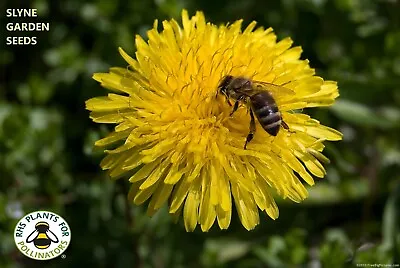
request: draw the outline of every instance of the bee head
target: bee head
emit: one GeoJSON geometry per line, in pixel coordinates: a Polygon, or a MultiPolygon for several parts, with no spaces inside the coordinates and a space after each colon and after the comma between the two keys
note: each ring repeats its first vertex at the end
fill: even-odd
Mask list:
{"type": "Polygon", "coordinates": [[[223,93],[222,94],[226,95],[228,85],[230,84],[233,79],[233,76],[229,75],[225,76],[224,76],[219,85],[218,88],[219,93],[223,93]]]}
{"type": "Polygon", "coordinates": [[[38,222],[35,226],[36,230],[40,233],[46,232],[49,228],[49,227],[48,223],[44,222],[38,222]]]}

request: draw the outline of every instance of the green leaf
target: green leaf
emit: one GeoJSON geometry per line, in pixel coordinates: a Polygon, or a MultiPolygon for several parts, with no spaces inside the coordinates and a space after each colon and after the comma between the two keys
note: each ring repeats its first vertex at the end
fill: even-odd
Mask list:
{"type": "Polygon", "coordinates": [[[382,245],[383,249],[389,250],[392,249],[394,258],[393,262],[399,261],[397,240],[396,242],[398,231],[398,227],[400,224],[400,183],[398,183],[397,188],[393,191],[388,200],[385,206],[383,215],[382,232],[383,240],[382,245]]]}
{"type": "Polygon", "coordinates": [[[377,113],[378,109],[374,109],[363,104],[347,100],[338,100],[335,104],[331,109],[335,115],[344,120],[348,122],[359,126],[384,128],[385,129],[392,128],[398,124],[398,114],[400,111],[395,109],[390,109],[388,112],[387,108],[382,110],[383,111],[381,115],[377,113]]]}
{"type": "Polygon", "coordinates": [[[239,259],[249,252],[250,248],[250,244],[244,241],[239,240],[231,238],[223,238],[216,240],[211,240],[207,241],[205,246],[207,255],[215,256],[218,264],[222,264],[226,263],[230,261],[239,259]]]}

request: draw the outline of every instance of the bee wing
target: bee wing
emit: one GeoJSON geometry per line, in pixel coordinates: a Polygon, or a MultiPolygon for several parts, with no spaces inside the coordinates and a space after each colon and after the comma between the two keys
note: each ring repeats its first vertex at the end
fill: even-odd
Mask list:
{"type": "Polygon", "coordinates": [[[48,229],[46,232],[46,234],[51,241],[55,243],[59,242],[58,241],[58,239],[54,233],[48,229]]]}
{"type": "Polygon", "coordinates": [[[26,242],[26,243],[30,243],[38,237],[39,233],[37,230],[35,230],[27,237],[26,242]]]}
{"type": "Polygon", "coordinates": [[[254,86],[258,89],[262,89],[262,88],[266,89],[275,97],[291,96],[295,95],[295,92],[292,90],[288,88],[283,86],[261,81],[253,81],[254,86]]]}

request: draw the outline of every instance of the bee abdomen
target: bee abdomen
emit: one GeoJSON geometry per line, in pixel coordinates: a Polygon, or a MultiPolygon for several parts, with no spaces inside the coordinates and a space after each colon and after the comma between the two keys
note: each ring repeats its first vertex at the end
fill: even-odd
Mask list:
{"type": "Polygon", "coordinates": [[[51,242],[47,237],[45,238],[39,238],[34,241],[34,244],[37,248],[44,249],[50,246],[51,242]]]}
{"type": "Polygon", "coordinates": [[[260,123],[265,131],[270,134],[270,135],[275,136],[278,134],[282,120],[281,122],[281,119],[279,111],[278,113],[274,113],[269,115],[269,116],[262,118],[259,119],[260,123]]]}
{"type": "Polygon", "coordinates": [[[282,122],[281,114],[278,110],[278,108],[273,98],[270,94],[266,92],[262,92],[255,95],[251,97],[253,110],[257,117],[259,122],[265,131],[271,135],[275,137],[278,133],[282,122]]]}
{"type": "Polygon", "coordinates": [[[259,116],[259,120],[261,124],[267,126],[275,123],[281,120],[281,116],[280,112],[274,112],[276,113],[272,113],[265,116],[259,116]]]}

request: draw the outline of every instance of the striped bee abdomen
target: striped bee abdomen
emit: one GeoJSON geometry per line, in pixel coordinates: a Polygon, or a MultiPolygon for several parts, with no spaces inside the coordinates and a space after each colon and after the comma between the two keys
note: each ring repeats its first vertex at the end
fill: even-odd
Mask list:
{"type": "Polygon", "coordinates": [[[276,103],[272,96],[269,92],[265,91],[264,92],[260,92],[250,97],[252,109],[261,125],[266,132],[273,136],[275,136],[278,134],[282,120],[281,115],[279,111],[276,103]]]}

